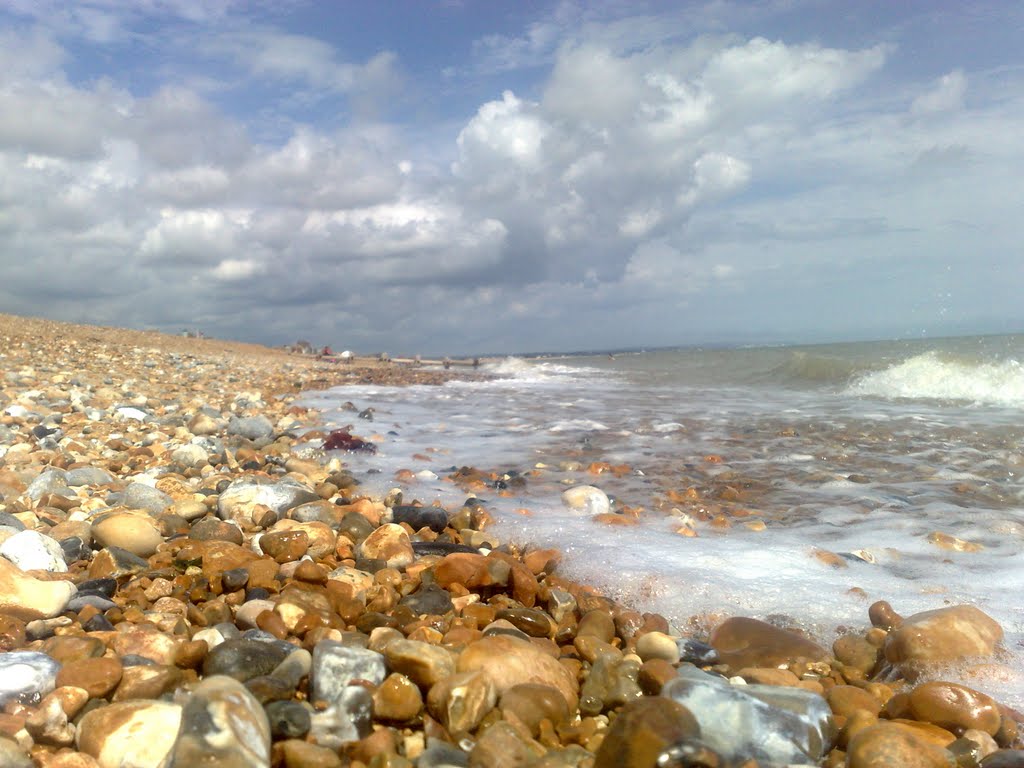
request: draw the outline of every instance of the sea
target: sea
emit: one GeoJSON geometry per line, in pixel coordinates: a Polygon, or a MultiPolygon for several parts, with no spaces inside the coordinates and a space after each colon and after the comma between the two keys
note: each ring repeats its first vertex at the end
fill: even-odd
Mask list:
{"type": "Polygon", "coordinates": [[[377,454],[347,454],[344,460],[371,494],[401,488],[405,500],[458,508],[467,494],[448,477],[461,466],[495,473],[495,481],[475,494],[496,519],[495,534],[523,546],[556,547],[564,553],[560,574],[595,586],[635,609],[662,613],[681,634],[700,635],[726,616],[743,615],[801,628],[827,646],[841,633],[868,629],[868,606],[885,599],[902,615],[963,603],[975,605],[1002,623],[1006,649],[995,665],[961,665],[939,675],[989,693],[1010,706],[1024,709],[1024,334],[756,348],[690,348],[495,360],[480,368],[494,378],[429,386],[349,386],[305,394],[305,404],[321,411],[325,423],[376,441],[377,454]],[[560,493],[576,484],[597,486],[634,525],[610,525],[566,508],[560,493]],[[374,408],[372,423],[342,407],[374,408]]]}

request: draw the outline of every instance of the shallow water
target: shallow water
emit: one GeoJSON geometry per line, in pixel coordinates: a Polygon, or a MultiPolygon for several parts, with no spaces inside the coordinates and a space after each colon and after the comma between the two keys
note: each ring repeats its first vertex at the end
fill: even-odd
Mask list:
{"type": "Polygon", "coordinates": [[[673,351],[524,361],[512,358],[490,367],[501,379],[483,382],[453,382],[441,387],[348,387],[308,395],[305,402],[324,411],[328,423],[378,437],[379,454],[345,458],[372,492],[403,486],[405,497],[457,507],[466,497],[446,476],[454,466],[530,474],[523,487],[513,485],[510,496],[479,494],[499,517],[501,533],[518,541],[562,548],[564,574],[592,583],[643,610],[657,610],[681,628],[707,625],[721,615],[788,616],[829,644],[840,627],[866,628],[869,603],[885,598],[902,614],[970,601],[998,619],[1007,632],[1008,672],[966,682],[1016,706],[1024,706],[1024,608],[1019,597],[1024,586],[1024,368],[1024,338],[1013,336],[790,348],[673,351]],[[619,509],[645,510],[636,528],[610,527],[565,511],[558,496],[566,486],[593,483],[614,497],[619,509]],[[343,400],[376,410],[371,424],[339,408],[343,400]],[[629,467],[622,476],[584,471],[593,461],[629,467]],[[936,533],[958,538],[975,551],[955,551],[934,542],[936,533]],[[847,567],[836,567],[813,556],[816,549],[842,554],[847,567]],[[394,481],[400,468],[423,475],[405,486],[394,481]],[[689,538],[674,531],[689,524],[698,535],[689,538]],[[764,521],[764,531],[748,529],[750,521],[764,521]]]}

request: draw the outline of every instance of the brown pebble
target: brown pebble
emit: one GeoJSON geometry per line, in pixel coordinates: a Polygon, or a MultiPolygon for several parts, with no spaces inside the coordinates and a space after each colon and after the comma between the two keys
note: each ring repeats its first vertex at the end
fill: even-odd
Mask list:
{"type": "MultiPolygon", "coordinates": [[[[659,756],[668,748],[696,741],[699,737],[700,729],[692,713],[685,707],[674,700],[661,697],[644,697],[626,705],[611,724],[597,753],[593,768],[652,768],[659,764],[659,756]]],[[[691,762],[695,765],[719,765],[715,762],[691,762]]]]}
{"type": "Polygon", "coordinates": [[[340,768],[343,764],[338,754],[333,750],[297,739],[290,739],[274,744],[273,755],[280,755],[280,762],[272,760],[274,766],[282,765],[286,768],[340,768]]]}
{"type": "Polygon", "coordinates": [[[999,709],[995,701],[987,695],[956,683],[935,681],[918,685],[909,695],[909,707],[914,719],[931,723],[950,730],[965,729],[976,729],[993,736],[999,731],[1001,720],[999,709]]]}
{"type": "Polygon", "coordinates": [[[417,717],[422,709],[423,705],[423,698],[418,686],[404,675],[397,673],[391,673],[373,693],[373,710],[376,717],[385,721],[407,722],[417,717]]]}
{"type": "Polygon", "coordinates": [[[643,663],[638,674],[638,682],[645,695],[652,696],[658,695],[665,684],[676,676],[677,672],[676,667],[664,659],[654,658],[643,663]]]}
{"type": "Polygon", "coordinates": [[[122,678],[123,667],[119,659],[110,657],[98,657],[81,659],[67,663],[62,667],[57,676],[56,681],[56,686],[71,686],[81,688],[87,691],[92,698],[105,698],[117,687],[122,678]]]}
{"type": "Polygon", "coordinates": [[[309,535],[303,530],[282,530],[264,534],[259,541],[260,549],[278,563],[284,563],[299,560],[307,551],[309,544],[309,535]]]}
{"type": "Polygon", "coordinates": [[[539,735],[541,722],[547,719],[555,728],[568,721],[570,714],[564,698],[559,692],[550,686],[528,683],[514,686],[502,695],[498,705],[503,714],[507,719],[511,714],[528,728],[535,739],[539,735]]]}

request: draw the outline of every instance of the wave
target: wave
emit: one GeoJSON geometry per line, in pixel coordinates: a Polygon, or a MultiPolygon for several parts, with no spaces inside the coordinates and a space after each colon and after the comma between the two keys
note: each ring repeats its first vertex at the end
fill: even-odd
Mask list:
{"type": "Polygon", "coordinates": [[[508,357],[498,361],[486,364],[483,369],[489,373],[505,378],[510,378],[525,382],[536,382],[549,380],[570,378],[607,373],[594,368],[582,366],[568,366],[540,360],[531,360],[515,357],[508,357]]]}
{"type": "Polygon", "coordinates": [[[946,357],[931,350],[880,370],[859,375],[847,388],[847,394],[892,399],[923,399],[955,401],[989,405],[1024,407],[1024,367],[1016,359],[1006,359],[994,362],[980,362],[946,357]]]}

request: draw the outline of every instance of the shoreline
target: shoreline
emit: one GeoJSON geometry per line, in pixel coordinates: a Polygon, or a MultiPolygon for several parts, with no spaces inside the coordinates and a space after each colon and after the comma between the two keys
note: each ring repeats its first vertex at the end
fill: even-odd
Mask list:
{"type": "Polygon", "coordinates": [[[296,455],[297,435],[329,437],[312,412],[294,404],[301,393],[350,383],[429,384],[483,375],[371,360],[338,364],[253,344],[0,316],[0,555],[0,643],[0,764],[54,766],[160,765],[170,755],[177,767],[209,755],[239,759],[231,765],[318,766],[507,765],[648,766],[641,756],[685,742],[722,766],[769,765],[780,755],[757,752],[760,742],[797,730],[785,759],[806,764],[868,766],[879,749],[935,758],[904,765],[943,765],[944,754],[1007,754],[1018,745],[1018,714],[974,691],[936,682],[928,667],[975,658],[995,663],[1002,629],[976,609],[903,619],[875,603],[867,631],[852,631],[827,650],[793,632],[749,619],[727,619],[708,637],[680,637],[662,616],[638,613],[558,574],[557,550],[522,551],[488,539],[489,512],[478,504],[443,510],[362,496],[343,453],[328,452],[318,460],[296,455]],[[712,721],[741,710],[754,720],[752,737],[716,736],[705,712],[687,709],[694,691],[713,703],[712,721]],[[236,729],[221,730],[201,714],[226,709],[236,729]],[[772,689],[754,701],[727,677],[772,689]],[[235,731],[261,734],[256,745],[238,741],[235,731]],[[798,716],[772,703],[788,694],[798,716]],[[942,647],[929,657],[916,635],[942,647]]]}

